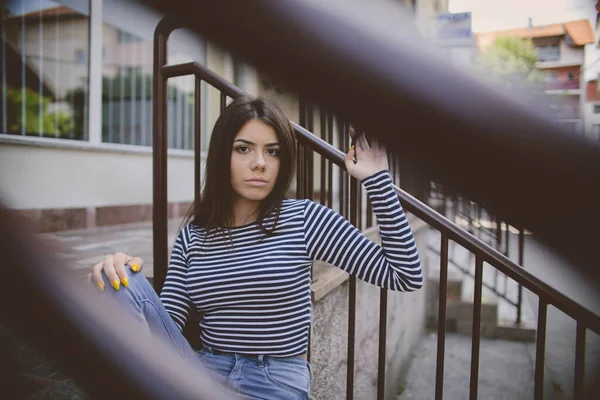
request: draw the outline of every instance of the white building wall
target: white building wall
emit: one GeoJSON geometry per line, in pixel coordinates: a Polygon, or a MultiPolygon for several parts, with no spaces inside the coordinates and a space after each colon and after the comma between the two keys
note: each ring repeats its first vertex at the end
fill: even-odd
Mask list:
{"type": "MultiPolygon", "coordinates": [[[[150,148],[107,144],[95,145],[73,141],[49,139],[41,141],[34,138],[0,135],[0,185],[3,200],[11,207],[17,209],[52,209],[152,204],[152,154],[150,148]]],[[[194,163],[192,151],[170,150],[168,161],[168,202],[185,202],[192,201],[194,196],[194,163]]]]}
{"type": "Polygon", "coordinates": [[[594,125],[600,126],[600,113],[594,113],[594,106],[600,106],[600,102],[585,102],[583,107],[583,111],[585,127],[585,132],[587,136],[595,140],[600,140],[600,134],[597,127],[596,129],[594,125]]]}
{"type": "MultiPolygon", "coordinates": [[[[94,145],[87,142],[7,135],[0,133],[0,188],[2,198],[12,207],[19,209],[52,209],[139,205],[152,204],[152,148],[148,147],[102,143],[94,145]]],[[[115,76],[119,73],[118,66],[143,65],[145,73],[152,73],[152,39],[154,30],[161,16],[131,1],[103,0],[103,43],[106,60],[120,60],[113,69],[104,67],[102,73],[115,76]],[[115,25],[132,34],[141,37],[144,41],[124,44],[119,44],[119,31],[115,25]],[[139,54],[137,61],[123,56],[139,54]],[[148,57],[150,62],[139,63],[148,57]]],[[[81,47],[86,53],[86,60],[75,73],[69,68],[57,68],[46,62],[42,68],[49,76],[43,78],[49,83],[56,81],[62,92],[75,87],[65,84],[70,81],[80,83],[81,79],[87,79],[89,48],[88,39],[89,19],[83,18],[72,23],[59,23],[60,34],[58,42],[51,37],[43,43],[45,52],[60,51],[61,58],[74,59],[73,48],[81,47]],[[74,46],[65,46],[72,41],[74,46]]],[[[169,39],[169,64],[175,64],[193,61],[204,63],[213,71],[233,82],[233,70],[230,57],[222,50],[210,45],[185,30],[175,30],[169,39]]],[[[194,195],[194,161],[192,151],[169,150],[168,171],[168,202],[192,202],[194,195]]],[[[212,89],[210,94],[203,97],[203,143],[205,148],[214,123],[219,114],[219,93],[212,89]]],[[[39,46],[39,27],[33,25],[27,31],[26,46],[39,46]]],[[[182,77],[170,80],[170,84],[188,89],[194,87],[194,77],[182,77]]],[[[250,69],[244,82],[257,93],[256,73],[250,69]]],[[[46,24],[43,29],[45,33],[57,27],[46,24]]]]}
{"type": "Polygon", "coordinates": [[[560,63],[565,65],[576,64],[582,64],[584,60],[584,53],[582,47],[572,47],[567,45],[566,40],[560,40],[559,45],[560,59],[560,63]]]}

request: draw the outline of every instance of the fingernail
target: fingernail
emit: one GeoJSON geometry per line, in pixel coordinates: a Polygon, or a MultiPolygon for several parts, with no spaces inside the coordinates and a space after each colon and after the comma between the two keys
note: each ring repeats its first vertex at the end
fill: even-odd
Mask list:
{"type": "Polygon", "coordinates": [[[105,286],[103,282],[98,282],[97,285],[100,291],[104,292],[105,288],[105,286]]]}
{"type": "Polygon", "coordinates": [[[116,290],[119,290],[120,287],[120,283],[118,279],[114,279],[111,283],[112,287],[116,290]]]}
{"type": "Polygon", "coordinates": [[[355,145],[352,145],[349,150],[349,151],[354,149],[355,147],[355,145]]]}
{"type": "Polygon", "coordinates": [[[126,287],[130,286],[129,285],[128,278],[126,277],[122,277],[121,280],[122,284],[126,287]]]}
{"type": "Polygon", "coordinates": [[[133,264],[131,267],[132,271],[137,272],[139,269],[139,265],[137,264],[133,264]]]}

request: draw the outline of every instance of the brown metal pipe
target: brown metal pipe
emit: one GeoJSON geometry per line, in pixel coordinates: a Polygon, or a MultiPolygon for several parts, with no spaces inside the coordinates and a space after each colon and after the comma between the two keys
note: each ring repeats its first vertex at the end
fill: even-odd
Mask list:
{"type": "Polygon", "coordinates": [[[165,280],[168,266],[168,231],[167,166],[168,133],[167,116],[167,78],[162,76],[162,67],[167,64],[167,44],[169,36],[175,27],[171,20],[165,18],[159,22],[156,28],[154,38],[153,79],[153,183],[153,230],[154,286],[156,291],[160,293],[165,280]]]}
{"type": "Polygon", "coordinates": [[[380,137],[391,149],[439,182],[460,192],[510,222],[524,226],[538,237],[590,271],[600,282],[600,272],[595,266],[596,257],[594,227],[600,226],[600,193],[595,186],[600,180],[600,146],[581,136],[567,133],[530,105],[483,85],[469,73],[432,60],[437,56],[413,35],[396,35],[394,40],[383,40],[381,35],[369,34],[374,24],[369,18],[358,19],[363,25],[331,15],[311,2],[268,0],[257,2],[238,0],[173,0],[167,1],[151,0],[162,12],[177,16],[182,23],[273,76],[283,79],[340,115],[350,118],[371,134],[380,137]],[[403,128],[398,130],[398,120],[405,122],[403,128]],[[562,190],[555,190],[558,181],[562,190]],[[581,227],[581,220],[590,222],[581,227]]]}
{"type": "Polygon", "coordinates": [[[475,271],[473,315],[472,338],[471,363],[470,388],[469,400],[477,400],[478,396],[479,357],[480,348],[481,326],[482,287],[483,261],[479,255],[476,254],[475,271]]]}
{"type": "Polygon", "coordinates": [[[440,268],[439,292],[438,301],[438,333],[437,337],[438,341],[437,348],[436,373],[435,398],[437,400],[442,400],[443,396],[444,365],[445,355],[446,320],[447,310],[447,289],[448,267],[448,238],[441,232],[440,268]]]}
{"type": "MultiPolygon", "coordinates": [[[[202,86],[200,79],[196,78],[195,81],[194,104],[194,155],[195,153],[194,165],[195,169],[194,174],[194,194],[195,204],[199,205],[200,194],[201,190],[201,116],[202,112],[201,91],[202,86]]],[[[195,216],[199,215],[199,210],[195,210],[195,216]]]]}

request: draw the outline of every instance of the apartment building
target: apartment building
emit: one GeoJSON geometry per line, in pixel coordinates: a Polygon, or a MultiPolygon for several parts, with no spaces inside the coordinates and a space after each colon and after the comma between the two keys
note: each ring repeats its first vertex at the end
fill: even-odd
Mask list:
{"type": "Polygon", "coordinates": [[[545,90],[547,94],[557,96],[555,115],[558,122],[574,132],[592,136],[591,125],[585,121],[590,118],[590,113],[586,112],[585,91],[586,85],[584,73],[588,64],[592,62],[590,58],[592,54],[586,47],[596,47],[596,36],[589,19],[583,19],[542,26],[535,26],[530,22],[529,27],[507,30],[481,33],[477,34],[477,43],[479,50],[484,50],[500,37],[517,37],[525,39],[531,39],[537,51],[537,61],[536,66],[546,76],[545,90]]]}

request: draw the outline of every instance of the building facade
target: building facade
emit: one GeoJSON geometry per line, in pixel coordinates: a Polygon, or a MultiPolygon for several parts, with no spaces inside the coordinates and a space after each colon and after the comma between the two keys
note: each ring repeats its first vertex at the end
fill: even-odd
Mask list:
{"type": "Polygon", "coordinates": [[[478,49],[484,50],[495,42],[498,37],[517,37],[531,40],[537,51],[536,68],[545,75],[545,93],[556,97],[552,101],[555,106],[554,116],[557,122],[573,132],[594,136],[589,123],[590,114],[586,112],[585,92],[586,86],[585,72],[592,60],[593,54],[590,50],[596,47],[597,37],[588,18],[580,20],[541,26],[534,26],[530,23],[530,27],[501,31],[488,32],[477,34],[478,49]]]}
{"type": "MultiPolygon", "coordinates": [[[[10,0],[4,3],[1,22],[2,44],[0,51],[2,90],[0,97],[0,174],[1,200],[32,219],[35,229],[41,232],[150,220],[152,209],[152,100],[153,33],[162,16],[135,0],[10,0]]],[[[180,216],[187,211],[194,196],[194,157],[193,153],[194,109],[194,77],[169,78],[168,103],[168,197],[170,217],[180,216]]],[[[276,100],[292,120],[297,122],[299,105],[297,93],[247,65],[213,44],[179,28],[169,38],[168,63],[175,64],[193,61],[201,64],[247,92],[276,100]]],[[[203,83],[201,99],[201,149],[206,152],[211,130],[220,112],[219,92],[203,83]]],[[[427,21],[437,12],[447,9],[446,0],[379,0],[380,9],[404,7],[411,17],[427,21]]],[[[398,35],[408,26],[404,25],[389,27],[398,35]]],[[[320,134],[318,116],[314,124],[316,134],[320,134]]],[[[315,175],[318,179],[320,165],[315,162],[315,175]]],[[[361,6],[355,2],[348,2],[348,6],[361,6]]],[[[372,8],[367,0],[362,6],[372,8]]]]}
{"type": "MultiPolygon", "coordinates": [[[[12,0],[4,3],[2,19],[1,77],[3,90],[0,96],[0,185],[3,189],[2,201],[32,218],[38,231],[51,231],[147,220],[151,218],[152,188],[152,82],[154,29],[162,16],[134,0],[12,0]]],[[[177,216],[186,212],[193,196],[194,77],[169,79],[168,103],[169,171],[169,199],[171,216],[177,216]]],[[[168,59],[171,64],[194,61],[204,65],[250,93],[257,94],[257,77],[254,71],[217,47],[184,30],[176,30],[170,37],[168,59]]],[[[202,149],[206,150],[210,131],[219,113],[217,91],[202,86],[202,149]]]]}

